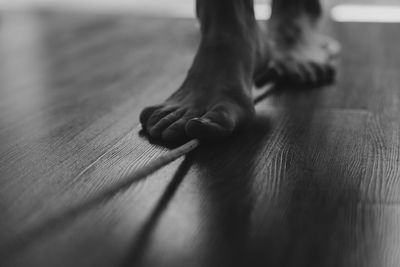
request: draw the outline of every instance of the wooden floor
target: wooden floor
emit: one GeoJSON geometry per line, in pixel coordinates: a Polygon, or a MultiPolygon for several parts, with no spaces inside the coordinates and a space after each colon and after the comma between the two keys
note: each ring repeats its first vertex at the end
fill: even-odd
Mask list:
{"type": "Polygon", "coordinates": [[[249,130],[219,144],[202,147],[185,159],[178,160],[145,179],[139,180],[116,194],[104,196],[95,203],[81,204],[150,160],[166,152],[168,148],[149,143],[139,131],[138,114],[144,106],[162,101],[179,86],[192,59],[198,39],[196,22],[188,20],[43,12],[10,12],[0,14],[0,267],[106,266],[208,266],[319,266],[399,266],[400,260],[400,52],[400,24],[340,24],[328,22],[325,30],[341,41],[343,47],[337,84],[313,90],[287,88],[276,92],[257,105],[257,118],[249,130]]]}

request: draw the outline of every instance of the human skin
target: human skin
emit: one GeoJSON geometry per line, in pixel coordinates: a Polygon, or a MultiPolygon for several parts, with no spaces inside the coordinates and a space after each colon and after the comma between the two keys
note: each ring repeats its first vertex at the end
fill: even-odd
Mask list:
{"type": "Polygon", "coordinates": [[[322,12],[319,0],[274,0],[272,4],[272,14],[266,31],[261,30],[255,19],[253,8],[253,0],[196,0],[196,11],[201,27],[201,41],[191,66],[181,86],[163,103],[145,108],[140,115],[140,120],[144,129],[152,138],[172,142],[178,142],[193,138],[212,140],[218,140],[234,133],[251,122],[255,114],[251,91],[254,84],[260,86],[269,82],[283,81],[296,85],[312,84],[319,85],[331,82],[334,74],[332,59],[339,49],[338,44],[330,38],[317,33],[317,25],[322,12]]]}

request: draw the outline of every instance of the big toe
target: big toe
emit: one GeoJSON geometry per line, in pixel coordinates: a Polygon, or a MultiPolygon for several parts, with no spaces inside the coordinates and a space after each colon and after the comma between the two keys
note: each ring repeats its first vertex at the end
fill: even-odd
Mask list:
{"type": "Polygon", "coordinates": [[[211,140],[216,140],[231,135],[235,130],[244,125],[247,117],[252,117],[248,116],[254,112],[252,111],[245,111],[244,109],[230,105],[221,106],[212,110],[208,112],[203,116],[199,118],[194,118],[188,121],[185,127],[186,132],[189,137],[195,138],[211,140]]]}

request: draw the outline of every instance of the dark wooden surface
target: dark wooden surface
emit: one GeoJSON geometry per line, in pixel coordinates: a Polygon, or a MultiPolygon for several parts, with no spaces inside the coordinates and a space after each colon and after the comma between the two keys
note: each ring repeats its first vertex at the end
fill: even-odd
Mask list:
{"type": "Polygon", "coordinates": [[[73,207],[85,201],[152,159],[166,152],[167,148],[149,143],[139,132],[138,114],[144,106],[159,102],[173,92],[183,78],[193,56],[198,38],[196,22],[189,20],[159,19],[152,18],[40,12],[7,12],[0,15],[0,266],[312,266],[398,266],[400,261],[400,180],[399,163],[400,65],[399,40],[400,24],[343,24],[327,23],[326,30],[341,41],[343,47],[337,84],[314,90],[282,89],[257,105],[257,119],[248,131],[214,146],[203,146],[185,160],[180,159],[147,178],[135,182],[115,195],[107,196],[96,204],[71,211],[73,207]]]}

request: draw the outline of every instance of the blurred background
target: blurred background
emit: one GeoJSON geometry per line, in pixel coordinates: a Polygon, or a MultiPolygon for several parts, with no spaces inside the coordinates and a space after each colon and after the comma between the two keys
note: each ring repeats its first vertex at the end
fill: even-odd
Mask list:
{"type": "MultiPolygon", "coordinates": [[[[194,6],[195,0],[11,0],[0,0],[0,10],[31,9],[71,10],[76,11],[103,13],[132,13],[138,15],[146,15],[166,17],[194,18],[194,6]]],[[[340,16],[345,16],[344,20],[356,20],[387,21],[400,20],[400,11],[396,7],[400,6],[400,0],[324,0],[325,7],[330,8],[339,5],[346,4],[347,7],[339,9],[340,16]]],[[[271,0],[255,0],[255,8],[257,19],[267,19],[270,13],[268,8],[266,12],[265,6],[269,6],[271,0]]]]}

